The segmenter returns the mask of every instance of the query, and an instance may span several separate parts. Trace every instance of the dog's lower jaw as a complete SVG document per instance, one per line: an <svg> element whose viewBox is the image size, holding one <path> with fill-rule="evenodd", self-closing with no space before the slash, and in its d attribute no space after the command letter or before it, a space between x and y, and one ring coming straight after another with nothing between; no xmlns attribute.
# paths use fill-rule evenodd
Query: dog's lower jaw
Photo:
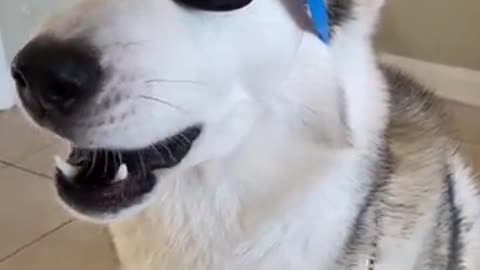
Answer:
<svg viewBox="0 0 480 270"><path fill-rule="evenodd" d="M338 224L350 224L358 212L357 208L367 191L361 181L351 181L358 170L354 154L348 150L343 153L323 152L315 144L293 143L282 150L278 150L281 140L267 142L265 137L251 144L252 148L259 143L266 144L270 151L242 157L235 161L219 160L170 177L159 184L158 197L145 212L129 220L114 224L110 228L122 263L126 270L143 269L149 270L178 269L313 269L330 266L334 263L333 259L341 250L349 231L349 226L338 226ZM288 171L276 170L280 167L289 167ZM344 169L339 171L336 166L340 166Z"/></svg>

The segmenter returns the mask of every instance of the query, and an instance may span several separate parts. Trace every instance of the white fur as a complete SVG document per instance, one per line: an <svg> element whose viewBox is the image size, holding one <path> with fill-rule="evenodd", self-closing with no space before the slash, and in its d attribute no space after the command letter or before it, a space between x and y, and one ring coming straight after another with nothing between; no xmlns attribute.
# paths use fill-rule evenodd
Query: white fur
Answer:
<svg viewBox="0 0 480 270"><path fill-rule="evenodd" d="M450 164L454 169L454 173L453 177L455 181L455 189L457 193L455 204L462 210L462 224L467 228L467 231L463 237L463 241L465 241L465 245L464 250L466 251L464 265L468 269L479 269L480 265L480 259L478 255L480 251L480 201L478 183L478 179L474 178L471 168L467 167L461 156L455 153Z"/></svg>
<svg viewBox="0 0 480 270"><path fill-rule="evenodd" d="M114 117L116 121L112 124L85 130L75 143L82 146L95 147L143 147L175 133L188 126L199 123L203 124L203 133L185 160L174 169L157 173L159 184L142 205L126 210L119 216L83 217L95 222L118 221L110 226L122 263L127 270L234 269L332 269L359 209L371 183L369 167L378 159L374 148L380 142L388 117L388 96L382 76L376 65L371 38L382 0L355 0L355 18L336 30L332 43L328 46L311 33L301 1L257 0L242 10L224 13L215 13L185 10L168 0L119 1L115 0L90 0L47 25L44 31L64 39L87 33L93 43L101 49L103 66L109 69L112 75L97 103L116 95L123 101L105 113L93 116L85 122L96 122ZM380 263L378 269L411 269L412 259L402 260L397 257ZM382 246L388 254L395 254L399 242L386 240ZM401 246L415 253L422 240L420 236L414 242ZM162 99L164 103L138 98L143 95ZM420 223L421 231L429 225ZM122 121L116 117L127 114Z"/></svg>

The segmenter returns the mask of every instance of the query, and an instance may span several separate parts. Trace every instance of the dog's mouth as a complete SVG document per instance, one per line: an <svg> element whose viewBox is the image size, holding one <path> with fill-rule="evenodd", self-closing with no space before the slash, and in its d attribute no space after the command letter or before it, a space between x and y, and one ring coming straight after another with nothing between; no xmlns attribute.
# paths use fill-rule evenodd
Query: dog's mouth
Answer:
<svg viewBox="0 0 480 270"><path fill-rule="evenodd" d="M152 192L158 181L153 171L175 167L186 157L194 142L199 136L202 128L195 126L186 129L178 134L143 149L131 150L97 149L82 149L74 147L66 162L56 157L56 164L57 170L55 179L58 195L72 209L81 214L94 217L117 216L121 211L138 205L145 201Z"/></svg>

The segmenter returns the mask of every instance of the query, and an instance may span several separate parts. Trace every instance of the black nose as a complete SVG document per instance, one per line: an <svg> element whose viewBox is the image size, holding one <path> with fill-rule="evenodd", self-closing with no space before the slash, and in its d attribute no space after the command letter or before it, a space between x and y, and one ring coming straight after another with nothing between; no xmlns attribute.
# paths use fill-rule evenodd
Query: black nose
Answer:
<svg viewBox="0 0 480 270"><path fill-rule="evenodd" d="M12 64L12 75L16 82L19 96L26 108L38 118L42 116L54 114L68 114L75 110L82 103L98 91L102 73L97 52L81 40L60 41L50 37L43 37L32 40L17 54Z"/></svg>

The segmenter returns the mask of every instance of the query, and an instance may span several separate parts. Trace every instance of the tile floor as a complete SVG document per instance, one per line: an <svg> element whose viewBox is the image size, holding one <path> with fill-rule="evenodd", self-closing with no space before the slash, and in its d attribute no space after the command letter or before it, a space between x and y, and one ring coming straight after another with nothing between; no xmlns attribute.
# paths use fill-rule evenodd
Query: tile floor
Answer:
<svg viewBox="0 0 480 270"><path fill-rule="evenodd" d="M107 234L104 228L85 224L73 220L56 203L49 184L52 166L52 157L54 153L65 153L66 149L59 141L45 135L33 128L21 117L17 111L0 112L0 218L0 270L78 270L82 269L97 270L112 270L117 269L117 263ZM462 138L466 151L471 155L471 159L480 171L480 125L477 117L480 117L480 109L456 103L449 103L457 126Z"/></svg>
<svg viewBox="0 0 480 270"><path fill-rule="evenodd" d="M116 259L107 233L104 227L90 225L74 221L59 205L55 200L52 187L49 183L53 165L53 155L59 153L65 156L67 149L64 144L34 128L27 122L23 118L17 110L6 112L0 112L0 261L0 270L85 270L118 270Z"/></svg>

